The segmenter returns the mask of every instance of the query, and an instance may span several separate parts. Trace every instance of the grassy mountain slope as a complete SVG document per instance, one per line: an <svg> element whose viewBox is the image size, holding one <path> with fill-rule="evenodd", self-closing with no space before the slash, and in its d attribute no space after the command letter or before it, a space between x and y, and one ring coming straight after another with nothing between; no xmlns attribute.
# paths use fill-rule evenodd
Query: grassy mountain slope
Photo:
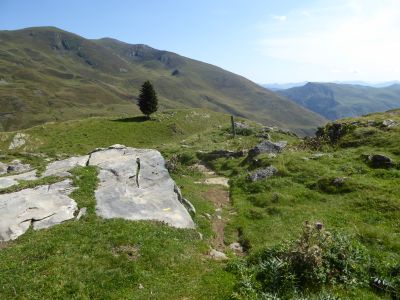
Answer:
<svg viewBox="0 0 400 300"><path fill-rule="evenodd" d="M152 81L160 97L161 108L175 108L190 107L207 108L249 118L267 124L276 125L295 130L300 133L308 132L324 122L323 118L244 78L212 65L193 60L167 51L160 51L144 45L132 45L108 38L97 40L88 40L74 34L50 27L42 27L11 31L0 31L0 125L3 130L12 130L27 127L49 121L65 120L96 115L120 115L124 113L138 112L135 102L141 84L148 79Z"/></svg>
<svg viewBox="0 0 400 300"><path fill-rule="evenodd" d="M261 155L254 161L245 157L215 159L204 154L214 150L248 150L259 142L259 125L247 121L254 129L249 135L232 138L229 133L229 115L202 110L177 110L156 114L153 121L145 121L140 116L123 119L97 118L41 125L23 131L27 136L27 143L17 151L9 151L8 147L15 133L11 132L0 132L1 160L11 160L17 157L40 168L47 164L46 159L86 153L96 147L119 143L134 147L157 148L167 158L178 156L178 168L172 172L172 176L182 188L182 194L196 206L196 230L176 230L160 224L119 220L103 220L94 214L94 190L97 183L95 169L88 167L75 170L73 178L79 189L73 195L80 207L89 207L89 216L79 221L70 221L46 230L36 231L31 230L17 240L0 246L0 298L43 298L216 299L262 299L260 277L254 275L251 264L258 261L260 253L285 241L298 238L305 220L322 222L327 230L347 235L351 242L349 248L338 249L342 254L360 244L364 250L356 255L367 259L365 264L343 264L346 273L338 281L316 287L311 284L299 294L281 298L328 299L398 299L400 288L400 236L399 230L400 210L399 191L400 165L400 125L388 128L381 126L383 120L391 119L400 124L400 110L339 121L350 128L335 146L324 140L304 140L278 132L270 132L273 141L285 140L289 142L288 148L277 156ZM239 258L228 250L229 263L210 260L207 255L215 234L212 229L212 220L206 214L215 214L214 197L221 187L201 184L205 176L192 166L200 160L218 173L230 179L231 207L222 206L222 217L227 223L224 233L224 241L227 245L238 240L248 248L248 258ZM373 169L365 160L366 154L384 154L392 158L397 165L389 169ZM248 181L248 172L271 164L279 170L275 176L256 182ZM282 265L277 264L270 276L278 280ZM387 284L371 285L373 278L384 279ZM354 268L363 270L354 280L351 276ZM316 268L316 276L327 270ZM292 288L276 281L278 287ZM340 271L333 267L331 277ZM262 270L268 270L268 265L261 265ZM47 156L34 156L40 153Z"/></svg>
<svg viewBox="0 0 400 300"><path fill-rule="evenodd" d="M387 87L379 88L357 85L329 83L309 83L301 87L296 87L279 91L278 93L288 98L296 103L313 111L329 119L333 120L348 117L353 117L362 115L373 112L384 111L400 107L400 85L394 85Z"/></svg>

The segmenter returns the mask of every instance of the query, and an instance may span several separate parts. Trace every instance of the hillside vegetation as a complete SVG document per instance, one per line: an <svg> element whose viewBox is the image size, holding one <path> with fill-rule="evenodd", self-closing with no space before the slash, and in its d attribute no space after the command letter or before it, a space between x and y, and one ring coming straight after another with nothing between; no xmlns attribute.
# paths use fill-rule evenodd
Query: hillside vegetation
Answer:
<svg viewBox="0 0 400 300"><path fill-rule="evenodd" d="M275 155L261 154L255 157L248 156L223 158L214 157L211 152L217 150L248 151L262 140L261 135L266 129L255 123L243 119L251 128L231 138L228 115L202 110L169 110L155 115L153 120L145 121L141 116L122 119L98 118L40 125L23 131L27 143L17 150L7 150L15 132L0 132L1 161L19 158L41 169L51 159L86 153L94 148L118 143L133 147L156 148L169 160L176 163L170 173L181 188L183 195L193 203L197 211L195 216L196 230L177 230L159 223L101 219L94 214L94 190L97 184L96 169L92 167L78 168L73 173L74 184L80 188L72 195L79 205L89 207L89 216L79 221L69 221L46 230L30 231L13 242L0 244L0 299L23 298L174 299L378 299L398 299L400 288L400 202L399 198L400 158L400 110L340 121L319 130L319 138L301 139L278 130L268 129L272 141L287 140L288 145L283 152ZM215 196L227 192L223 186L203 184L205 176L195 165L200 162L229 179L230 204L222 206L221 216L226 225L223 235L223 244L239 241L245 253L238 256L227 248L228 262L211 260L207 255L218 233L214 231L212 215L216 213ZM249 179L249 172L272 165L277 168L277 173L269 178L254 182ZM394 161L390 167L378 168L369 162L369 157L376 154L388 156ZM293 265L293 252L304 264L299 266ZM315 222L322 224L322 231L313 230Z"/></svg>
<svg viewBox="0 0 400 300"><path fill-rule="evenodd" d="M151 81L159 95L161 108L180 108L187 107L206 108L252 119L265 124L280 126L295 130L299 133L309 133L324 122L323 118L244 78L212 65L184 57L171 52L157 50L145 45L132 45L108 38L92 40L52 27L41 27L12 31L0 31L0 130L14 130L28 127L50 121L57 121L81 118L89 116L105 116L137 113L136 100L141 85L146 79Z"/></svg>
<svg viewBox="0 0 400 300"><path fill-rule="evenodd" d="M400 107L400 85L396 84L386 87L379 88L367 86L346 84L326 83L308 83L305 85L276 92L286 97L296 103L321 115L328 119L333 120L349 117L355 117L374 112L381 112Z"/></svg>

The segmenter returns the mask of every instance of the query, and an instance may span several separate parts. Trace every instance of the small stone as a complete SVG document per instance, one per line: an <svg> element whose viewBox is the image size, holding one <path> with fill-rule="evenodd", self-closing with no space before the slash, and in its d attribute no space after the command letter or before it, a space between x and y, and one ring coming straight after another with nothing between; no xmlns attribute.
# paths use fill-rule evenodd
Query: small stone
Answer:
<svg viewBox="0 0 400 300"><path fill-rule="evenodd" d="M287 141L272 142L268 140L264 140L264 141L260 143L248 152L250 157L254 157L260 154L265 153L278 153L282 152L287 145Z"/></svg>
<svg viewBox="0 0 400 300"><path fill-rule="evenodd" d="M211 215L207 213L204 213L204 215L207 219L211 220Z"/></svg>
<svg viewBox="0 0 400 300"><path fill-rule="evenodd" d="M89 159L89 155L84 155L86 156L72 157L71 157L67 159L55 161L49 164L46 169L43 175L43 177L50 176L55 176L66 177L72 175L68 172L74 168L80 166L82 167L86 165Z"/></svg>
<svg viewBox="0 0 400 300"><path fill-rule="evenodd" d="M316 221L315 226L317 230L322 230L323 226L323 223L319 222L317 222Z"/></svg>
<svg viewBox="0 0 400 300"><path fill-rule="evenodd" d="M262 180L270 177L276 174L279 171L273 166L268 166L268 167L261 169L256 170L251 173L250 172L249 178L250 176L251 181L255 182L256 181Z"/></svg>
<svg viewBox="0 0 400 300"><path fill-rule="evenodd" d="M31 166L29 164L25 164L21 163L21 161L17 159L15 159L8 165L7 169L7 173L19 173L26 172L30 170L31 170Z"/></svg>
<svg viewBox="0 0 400 300"><path fill-rule="evenodd" d="M9 150L13 150L22 147L24 144L25 146L27 135L23 133L17 133L14 137L9 147Z"/></svg>
<svg viewBox="0 0 400 300"><path fill-rule="evenodd" d="M210 257L215 260L219 261L223 260L227 260L228 258L225 253L219 251L214 249L212 249L209 254Z"/></svg>
<svg viewBox="0 0 400 300"><path fill-rule="evenodd" d="M394 127L398 125L397 122L393 121L395 120L388 119L386 121L385 119L382 123L383 126L389 128L390 128Z"/></svg>
<svg viewBox="0 0 400 300"><path fill-rule="evenodd" d="M224 177L215 177L213 178L207 178L204 183L208 185L221 185L227 187L229 187L229 179Z"/></svg>
<svg viewBox="0 0 400 300"><path fill-rule="evenodd" d="M144 286L140 283L138 287L140 289L144 289Z"/></svg>
<svg viewBox="0 0 400 300"><path fill-rule="evenodd" d="M84 207L80 209L78 214L76 218L76 220L80 220L81 218L87 214L87 209L88 208Z"/></svg>
<svg viewBox="0 0 400 300"><path fill-rule="evenodd" d="M391 158L388 157L383 155L377 154L373 155L368 156L368 160L371 166L375 168L389 168L393 166L394 164Z"/></svg>
<svg viewBox="0 0 400 300"><path fill-rule="evenodd" d="M239 242L235 242L231 244L230 243L229 248L232 250L236 252L243 252L243 248Z"/></svg>

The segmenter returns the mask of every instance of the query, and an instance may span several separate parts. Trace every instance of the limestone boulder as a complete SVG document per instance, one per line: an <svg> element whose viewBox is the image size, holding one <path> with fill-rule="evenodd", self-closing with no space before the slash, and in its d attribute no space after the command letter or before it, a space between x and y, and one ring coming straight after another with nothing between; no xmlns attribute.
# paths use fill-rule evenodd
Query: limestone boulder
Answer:
<svg viewBox="0 0 400 300"><path fill-rule="evenodd" d="M85 156L72 157L67 159L55 161L49 164L46 169L43 175L44 177L49 176L58 176L63 177L72 175L68 172L72 169L76 167L82 167L87 165L89 159L89 155L83 155Z"/></svg>
<svg viewBox="0 0 400 300"><path fill-rule="evenodd" d="M155 150L130 148L120 145L115 145L107 149L100 149L90 155L89 165L99 167L99 185L95 193L96 199L96 213L103 218L121 218L129 220L152 220L161 221L178 228L194 228L194 224L188 210L189 208L188 201L183 198L179 189L170 176L165 166L165 161L159 152Z"/></svg>
<svg viewBox="0 0 400 300"><path fill-rule="evenodd" d="M75 201L67 196L74 190L71 180L66 180L55 184L39 186L31 189L27 189L13 193L0 195L0 241L4 241L13 240L27 231L31 226L36 230L50 227L70 219L74 218L74 214L77 209L77 205Z"/></svg>
<svg viewBox="0 0 400 300"><path fill-rule="evenodd" d="M19 181L24 180L35 180L39 178L36 175L36 170L33 170L29 172L16 175L13 175L0 177L0 189L2 189L10 187L19 183Z"/></svg>
<svg viewBox="0 0 400 300"><path fill-rule="evenodd" d="M250 172L249 178L250 176L251 181L255 182L256 181L262 180L270 177L276 174L279 171L273 166L267 166L269 167L258 169L256 170L251 173Z"/></svg>
<svg viewBox="0 0 400 300"><path fill-rule="evenodd" d="M282 152L287 145L287 141L271 142L273 141L268 140L264 140L256 146L249 151L249 155L250 157L254 157L260 154L265 153L278 153Z"/></svg>

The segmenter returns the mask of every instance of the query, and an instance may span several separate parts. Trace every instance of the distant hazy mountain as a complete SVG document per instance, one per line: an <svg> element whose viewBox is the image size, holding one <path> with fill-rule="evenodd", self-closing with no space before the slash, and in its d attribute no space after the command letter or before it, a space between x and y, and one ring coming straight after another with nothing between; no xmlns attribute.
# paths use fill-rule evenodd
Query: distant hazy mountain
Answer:
<svg viewBox="0 0 400 300"><path fill-rule="evenodd" d="M288 89L293 87L297 87L305 85L308 82L299 82L297 83L275 83L259 84L263 87L274 91L285 89Z"/></svg>
<svg viewBox="0 0 400 300"><path fill-rule="evenodd" d="M330 83L357 85L358 85L374 87L387 87L396 84L400 84L400 81L375 82L359 81L334 81ZM261 86L274 91L282 90L306 85L309 82L305 81L304 82L290 83L272 83L260 84Z"/></svg>
<svg viewBox="0 0 400 300"><path fill-rule="evenodd" d="M379 88L357 85L329 83L307 83L306 85L278 91L282 95L296 103L321 115L328 119L334 120L346 117L354 117L373 112L378 112L396 108L400 108L400 84L396 84L383 88Z"/></svg>
<svg viewBox="0 0 400 300"><path fill-rule="evenodd" d="M139 112L135 101L141 85L145 80L151 80L159 95L161 108L197 107L215 110L294 130L300 133L308 132L325 122L324 118L242 77L212 65L184 57L171 52L157 50L145 45L138 44L134 45L108 38L92 40L52 27L39 27L13 31L0 31L0 130L13 130L27 127L49 121L65 120L100 115L108 115L135 114Z"/></svg>

